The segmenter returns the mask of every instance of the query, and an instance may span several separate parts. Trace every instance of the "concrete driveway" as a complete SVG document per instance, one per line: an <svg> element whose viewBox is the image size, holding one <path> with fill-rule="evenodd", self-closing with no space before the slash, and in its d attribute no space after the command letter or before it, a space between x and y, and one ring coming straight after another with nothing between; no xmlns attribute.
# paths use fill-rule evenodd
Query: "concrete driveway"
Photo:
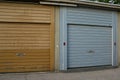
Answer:
<svg viewBox="0 0 120 80"><path fill-rule="evenodd" d="M115 68L117 69L113 69L99 70L95 71L79 72L63 73L42 73L38 72L30 73L12 73L0 74L0 80L120 80L120 68Z"/></svg>

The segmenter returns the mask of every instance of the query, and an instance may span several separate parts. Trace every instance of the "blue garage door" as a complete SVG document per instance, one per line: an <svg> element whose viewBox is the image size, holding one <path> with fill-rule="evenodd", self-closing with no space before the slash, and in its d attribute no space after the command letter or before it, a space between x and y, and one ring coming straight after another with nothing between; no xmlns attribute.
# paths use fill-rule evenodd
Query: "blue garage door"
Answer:
<svg viewBox="0 0 120 80"><path fill-rule="evenodd" d="M83 67L93 66L108 65L112 65L112 27L94 26L77 25L68 25L67 29L68 33L68 38L67 36L68 43L67 54L68 58L67 56L68 65L67 63L68 68Z"/></svg>

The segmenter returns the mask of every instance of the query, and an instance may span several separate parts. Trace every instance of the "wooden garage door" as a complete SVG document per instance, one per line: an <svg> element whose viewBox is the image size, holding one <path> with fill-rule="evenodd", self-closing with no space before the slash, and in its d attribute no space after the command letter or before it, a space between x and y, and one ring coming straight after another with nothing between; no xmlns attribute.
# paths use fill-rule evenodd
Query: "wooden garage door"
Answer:
<svg viewBox="0 0 120 80"><path fill-rule="evenodd" d="M33 5L29 4L23 4L5 3L0 3L0 72L19 72L38 71L50 71L54 70L54 23L54 16L53 18L54 12L54 8L49 6Z"/></svg>

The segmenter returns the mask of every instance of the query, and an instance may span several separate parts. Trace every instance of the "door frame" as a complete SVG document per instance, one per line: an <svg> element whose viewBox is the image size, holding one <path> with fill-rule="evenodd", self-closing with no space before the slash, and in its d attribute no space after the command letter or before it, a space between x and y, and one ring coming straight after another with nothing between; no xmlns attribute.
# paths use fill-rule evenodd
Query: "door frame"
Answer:
<svg viewBox="0 0 120 80"><path fill-rule="evenodd" d="M67 19L67 7L60 7L60 70L67 70L68 67L67 66L68 63L67 58L67 28L68 24ZM117 12L113 11L112 12L112 63L111 63L113 67L117 67L118 65L118 58L117 55L118 57L117 46L118 46L117 43L118 43L117 38Z"/></svg>

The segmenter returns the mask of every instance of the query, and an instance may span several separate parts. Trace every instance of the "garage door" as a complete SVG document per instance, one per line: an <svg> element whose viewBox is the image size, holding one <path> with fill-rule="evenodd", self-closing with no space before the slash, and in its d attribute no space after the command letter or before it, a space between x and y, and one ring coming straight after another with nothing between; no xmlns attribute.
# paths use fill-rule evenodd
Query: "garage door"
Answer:
<svg viewBox="0 0 120 80"><path fill-rule="evenodd" d="M60 16L61 14L60 21L60 60L60 70L66 70L69 68L89 67L92 66L104 66L108 65L115 66L117 65L116 42L116 31L117 17L117 13L113 11L98 9L89 8L81 7L76 7L78 8L72 7L61 7L60 10L61 11Z"/></svg>
<svg viewBox="0 0 120 80"><path fill-rule="evenodd" d="M68 68L83 67L93 66L108 65L112 65L112 29L111 27L95 26L76 25L68 25L68 48L67 52L68 50L67 56L68 54Z"/></svg>
<svg viewBox="0 0 120 80"><path fill-rule="evenodd" d="M53 18L54 12L54 8L49 6L45 6L28 4L24 4L6 3L0 3L0 72L19 72L38 71L50 71L54 70L54 29L54 23L53 25L54 16Z"/></svg>

